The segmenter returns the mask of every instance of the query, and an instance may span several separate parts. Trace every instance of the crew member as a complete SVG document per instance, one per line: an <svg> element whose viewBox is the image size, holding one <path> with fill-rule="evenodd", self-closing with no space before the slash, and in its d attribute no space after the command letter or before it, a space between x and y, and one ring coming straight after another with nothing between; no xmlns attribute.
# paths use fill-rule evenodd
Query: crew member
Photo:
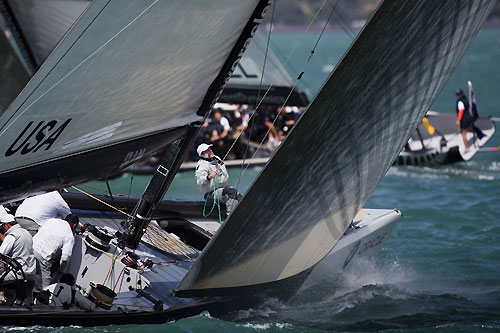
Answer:
<svg viewBox="0 0 500 333"><path fill-rule="evenodd" d="M4 205L0 205L0 219L4 216L8 214L6 210L3 206ZM0 240L2 240L1 238Z"/></svg>
<svg viewBox="0 0 500 333"><path fill-rule="evenodd" d="M17 208L15 216L17 223L30 232L34 236L47 219L59 217L63 219L68 215L72 213L68 205L61 196L62 189L58 191L54 191L25 199L21 205Z"/></svg>
<svg viewBox="0 0 500 333"><path fill-rule="evenodd" d="M36 291L40 291L48 287L52 282L52 278L51 273L58 268L60 272L67 272L74 244L74 237L73 233L79 222L78 216L74 214L69 214L64 220L57 218L52 218L45 221L33 238L33 247L37 265L37 270L36 283L35 287Z"/></svg>
<svg viewBox="0 0 500 333"><path fill-rule="evenodd" d="M460 130L466 150L468 152L469 146L466 136L467 132L473 132L473 126L474 120L469 111L469 103L464 93L460 88L456 92L457 99L456 108L457 116L456 123Z"/></svg>
<svg viewBox="0 0 500 333"><path fill-rule="evenodd" d="M32 294L35 281L36 262L33 253L33 240L31 234L16 223L14 216L10 214L5 214L0 219L0 232L5 236L0 247L0 254L7 256L19 262L23 271L26 282L23 286L17 285L17 289L8 289L5 291L7 300L10 304L16 298L19 303L24 301L25 304L32 304ZM19 272L10 271L4 279L4 283L24 278Z"/></svg>
<svg viewBox="0 0 500 333"><path fill-rule="evenodd" d="M210 145L203 143L197 147L197 152L200 157L196 167L195 177L200 190L204 195L205 199L210 200L214 200L217 198L225 204L227 215L229 215L236 206L241 197L240 193L237 193L236 189L228 186L229 175L223 162L218 156L214 155Z"/></svg>

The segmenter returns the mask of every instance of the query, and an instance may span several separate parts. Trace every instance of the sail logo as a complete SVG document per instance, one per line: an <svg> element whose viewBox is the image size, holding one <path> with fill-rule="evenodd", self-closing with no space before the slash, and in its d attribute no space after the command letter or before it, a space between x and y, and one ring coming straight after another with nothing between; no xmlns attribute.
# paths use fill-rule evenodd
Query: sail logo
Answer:
<svg viewBox="0 0 500 333"><path fill-rule="evenodd" d="M143 157L146 152L146 148L141 148L141 149L134 151L130 152L129 151L125 157L124 161L121 163L120 168L127 166L139 160Z"/></svg>
<svg viewBox="0 0 500 333"><path fill-rule="evenodd" d="M58 120L44 121L40 121L35 125L35 121L30 121L10 146L5 153L6 158L19 152L22 155L32 152L36 152L42 148L49 150L72 119L71 117L58 126Z"/></svg>

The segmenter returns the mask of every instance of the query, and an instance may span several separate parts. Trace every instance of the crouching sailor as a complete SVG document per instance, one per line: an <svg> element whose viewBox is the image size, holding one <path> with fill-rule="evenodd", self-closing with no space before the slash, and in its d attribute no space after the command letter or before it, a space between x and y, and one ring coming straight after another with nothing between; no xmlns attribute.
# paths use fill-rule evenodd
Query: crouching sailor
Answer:
<svg viewBox="0 0 500 333"><path fill-rule="evenodd" d="M32 236L36 234L39 228L43 225L46 220L59 217L64 219L67 216L72 213L68 205L60 194L64 190L60 190L47 193L32 197L26 198L21 205L17 208L15 218L18 224L25 229L29 231Z"/></svg>
<svg viewBox="0 0 500 333"><path fill-rule="evenodd" d="M23 275L19 272L11 271L7 274L2 282L0 289L5 289L6 302L11 303L15 300L17 303L32 304L32 293L35 281L36 262L33 253L33 240L31 234L15 222L15 218L10 214L4 214L0 220L0 231L3 235L0 239L3 239L0 249L0 254L5 255L17 261L21 266L25 279L24 283L18 283L23 281ZM1 272L0 276L6 273Z"/></svg>
<svg viewBox="0 0 500 333"><path fill-rule="evenodd" d="M211 145L203 144L198 145L197 152L200 157L196 167L195 177L200 190L206 200L219 200L226 205L227 216L233 211L241 197L241 195L234 188L227 186L229 177L225 166L222 160L212 152Z"/></svg>
<svg viewBox="0 0 500 333"><path fill-rule="evenodd" d="M64 220L56 218L47 219L33 238L33 246L36 263L37 276L36 277L36 291L40 291L48 287L52 282L52 272L58 268L60 272L68 272L69 264L74 244L74 237L73 233L79 222L79 217L75 214L69 214Z"/></svg>

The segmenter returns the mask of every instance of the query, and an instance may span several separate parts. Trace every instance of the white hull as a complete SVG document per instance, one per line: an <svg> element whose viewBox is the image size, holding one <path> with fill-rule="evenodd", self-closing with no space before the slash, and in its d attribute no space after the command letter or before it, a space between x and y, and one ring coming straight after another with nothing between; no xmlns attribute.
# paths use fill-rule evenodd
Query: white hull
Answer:
<svg viewBox="0 0 500 333"><path fill-rule="evenodd" d="M363 209L364 214L359 214L354 220L355 229L350 227L346 233L327 256L315 267L308 280L322 279L327 278L333 278L337 275L344 274L347 269L361 260L372 261L380 251L390 236L395 225L400 220L401 214L399 210ZM322 276L328 271L328 276Z"/></svg>
<svg viewBox="0 0 500 333"><path fill-rule="evenodd" d="M407 144L394 163L398 165L439 165L470 160L491 138L495 132L495 126L493 120L487 117L480 117L476 120L475 125L485 135L480 140L476 134L470 132L466 133L466 138L470 149L466 149L462 136L456 125L456 119L455 115L449 114L441 114L434 112L429 112L426 116L431 126L435 127L435 132L431 135L423 124L420 124L418 128L409 140Z"/></svg>
<svg viewBox="0 0 500 333"><path fill-rule="evenodd" d="M355 218L353 222L355 228L350 227L328 255L316 265L308 279L314 279L326 269L330 275L341 274L354 262L361 260L373 260L380 251L390 235L397 222L398 222L402 214L397 209L393 210L381 209L363 209ZM208 222L205 220L190 220L195 224L213 235L220 225L217 221Z"/></svg>

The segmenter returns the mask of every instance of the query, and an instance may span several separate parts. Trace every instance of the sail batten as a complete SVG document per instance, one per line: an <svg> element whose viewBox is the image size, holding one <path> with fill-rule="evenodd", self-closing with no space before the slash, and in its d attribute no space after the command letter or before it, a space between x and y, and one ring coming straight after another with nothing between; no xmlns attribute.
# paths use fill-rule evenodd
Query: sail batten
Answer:
<svg viewBox="0 0 500 333"><path fill-rule="evenodd" d="M184 279L176 288L178 296L191 297L241 287L264 284L292 277L307 271L329 253L385 174L455 67L496 1L476 0L465 3L454 1L406 1L386 0L380 6L268 164L252 185L243 200L211 241Z"/></svg>

